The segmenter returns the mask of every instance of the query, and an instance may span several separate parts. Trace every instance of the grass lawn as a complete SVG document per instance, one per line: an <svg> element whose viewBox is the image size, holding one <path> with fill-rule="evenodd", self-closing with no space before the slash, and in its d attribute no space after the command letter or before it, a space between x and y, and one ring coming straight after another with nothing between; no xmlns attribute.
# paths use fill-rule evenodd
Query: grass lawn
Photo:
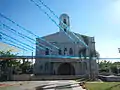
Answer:
<svg viewBox="0 0 120 90"><path fill-rule="evenodd" d="M87 89L90 90L120 90L120 82L102 82L104 83L95 82L91 83L93 82L87 82L86 85Z"/></svg>

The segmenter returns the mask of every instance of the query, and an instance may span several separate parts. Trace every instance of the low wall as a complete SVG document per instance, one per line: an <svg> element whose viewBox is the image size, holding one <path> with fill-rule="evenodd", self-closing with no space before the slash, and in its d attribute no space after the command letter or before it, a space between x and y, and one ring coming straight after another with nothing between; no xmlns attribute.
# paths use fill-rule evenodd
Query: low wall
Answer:
<svg viewBox="0 0 120 90"><path fill-rule="evenodd" d="M120 82L120 76L99 76L100 79L104 81L113 82Z"/></svg>
<svg viewBox="0 0 120 90"><path fill-rule="evenodd" d="M86 77L88 76L82 75L46 75L42 76L44 75L40 75L38 76L34 76L30 79L32 80L36 80L34 81L39 80L65 80L76 79Z"/></svg>
<svg viewBox="0 0 120 90"><path fill-rule="evenodd" d="M120 82L120 75L119 77L117 76L115 77L107 77L107 81L113 82L111 81Z"/></svg>
<svg viewBox="0 0 120 90"><path fill-rule="evenodd" d="M11 80L16 81L26 81L33 80L31 81L45 80L63 80L76 79L80 78L87 77L86 75L39 75L35 76L28 74L23 74L21 75L13 75L11 79Z"/></svg>
<svg viewBox="0 0 120 90"><path fill-rule="evenodd" d="M31 75L29 74L22 74L20 75L13 75L11 79L11 80L16 81L26 81L31 80Z"/></svg>

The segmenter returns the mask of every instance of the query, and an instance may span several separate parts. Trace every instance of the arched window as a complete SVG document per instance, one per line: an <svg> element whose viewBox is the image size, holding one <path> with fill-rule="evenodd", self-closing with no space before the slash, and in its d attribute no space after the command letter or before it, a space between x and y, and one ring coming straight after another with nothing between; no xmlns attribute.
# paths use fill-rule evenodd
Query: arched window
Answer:
<svg viewBox="0 0 120 90"><path fill-rule="evenodd" d="M63 19L63 23L66 24L64 26L66 27L67 21L66 23L66 19ZM66 33L66 29L65 27L64 30Z"/></svg>
<svg viewBox="0 0 120 90"><path fill-rule="evenodd" d="M69 50L69 55L73 55L73 49L71 47Z"/></svg>
<svg viewBox="0 0 120 90"><path fill-rule="evenodd" d="M64 48L64 55L68 54L67 53L67 48Z"/></svg>
<svg viewBox="0 0 120 90"><path fill-rule="evenodd" d="M66 28L64 28L65 33L66 32Z"/></svg>
<svg viewBox="0 0 120 90"><path fill-rule="evenodd" d="M63 50L59 49L58 54L61 55L62 55L62 51Z"/></svg>
<svg viewBox="0 0 120 90"><path fill-rule="evenodd" d="M50 49L46 48L45 55L49 55L49 50Z"/></svg>
<svg viewBox="0 0 120 90"><path fill-rule="evenodd" d="M63 20L64 24L67 24L66 19Z"/></svg>

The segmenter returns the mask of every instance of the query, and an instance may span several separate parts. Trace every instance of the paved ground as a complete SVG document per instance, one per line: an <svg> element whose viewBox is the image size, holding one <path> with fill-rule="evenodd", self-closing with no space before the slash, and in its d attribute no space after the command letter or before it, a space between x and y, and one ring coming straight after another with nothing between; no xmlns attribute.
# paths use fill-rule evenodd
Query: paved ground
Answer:
<svg viewBox="0 0 120 90"><path fill-rule="evenodd" d="M81 89L83 88L78 85L80 84L76 84L76 82L72 80L59 80L55 81L31 81L17 82L1 82L0 84L8 84L12 86L6 86L0 87L0 90L84 90L86 89Z"/></svg>

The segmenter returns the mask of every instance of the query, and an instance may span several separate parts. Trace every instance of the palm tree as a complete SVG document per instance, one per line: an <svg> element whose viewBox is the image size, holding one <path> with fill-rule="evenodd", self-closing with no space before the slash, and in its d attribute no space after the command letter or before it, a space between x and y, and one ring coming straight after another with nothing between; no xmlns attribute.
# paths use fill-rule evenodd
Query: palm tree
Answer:
<svg viewBox="0 0 120 90"><path fill-rule="evenodd" d="M85 60L86 58L86 48L82 48L84 49L79 50L79 57L81 58L83 56Z"/></svg>

